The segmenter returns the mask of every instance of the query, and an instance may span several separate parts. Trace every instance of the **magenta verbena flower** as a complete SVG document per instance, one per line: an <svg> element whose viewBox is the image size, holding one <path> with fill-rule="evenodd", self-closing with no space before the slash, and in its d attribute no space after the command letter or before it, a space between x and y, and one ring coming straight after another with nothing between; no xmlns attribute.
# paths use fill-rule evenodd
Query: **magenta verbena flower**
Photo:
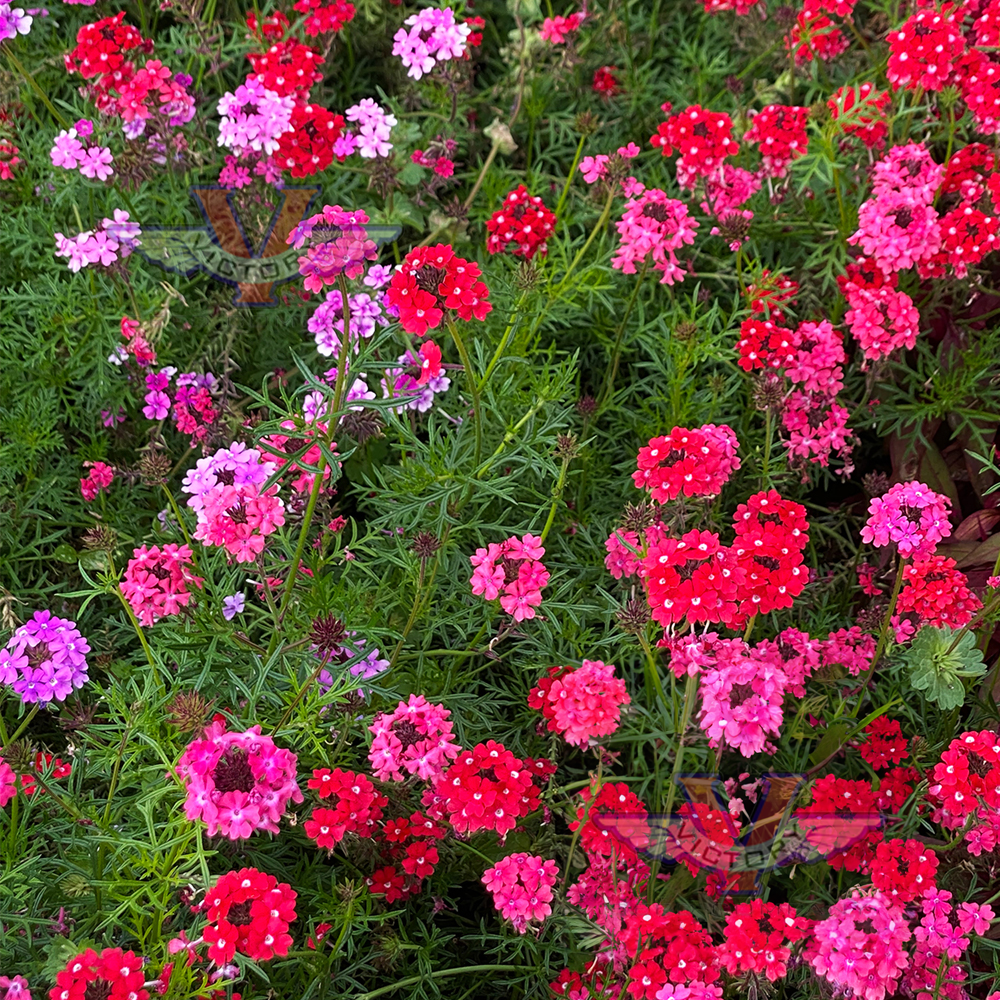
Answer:
<svg viewBox="0 0 1000 1000"><path fill-rule="evenodd" d="M500 543L490 543L487 548L479 548L469 560L474 569L470 582L473 595L482 595L487 602L499 599L502 608L518 622L534 618L542 599L541 591L548 582L550 575L540 560L544 553L540 538L526 534L519 540L515 535Z"/></svg>
<svg viewBox="0 0 1000 1000"><path fill-rule="evenodd" d="M279 822L289 802L302 803L303 796L296 779L297 756L289 750L278 748L270 737L261 735L261 726L254 726L240 733L226 731L224 722L218 721L206 728L203 739L192 741L185 750L175 770L186 787L187 795L184 807L188 819L205 821L209 836L219 833L232 840L249 838L257 829L277 834Z"/></svg>
<svg viewBox="0 0 1000 1000"><path fill-rule="evenodd" d="M912 481L893 485L882 497L872 499L869 506L869 518L862 530L862 539L879 548L895 542L902 557L931 554L939 541L951 534L952 528L948 515L951 501L948 497L938 494L921 482Z"/></svg>
<svg viewBox="0 0 1000 1000"><path fill-rule="evenodd" d="M699 223L691 217L685 203L668 197L663 190L649 189L627 202L625 213L616 225L620 238L619 247L611 265L627 274L635 273L638 265L651 258L652 267L662 273L660 283L671 284L684 279L686 272L680 266L675 251L686 244L693 244Z"/></svg>
<svg viewBox="0 0 1000 1000"><path fill-rule="evenodd" d="M86 655L91 649L73 621L53 616L49 610L35 611L31 619L14 631L5 648L0 651L0 683L8 685L19 695L25 704L64 701L73 689L80 689L88 679L88 667Z"/></svg>
<svg viewBox="0 0 1000 1000"><path fill-rule="evenodd" d="M556 862L525 853L516 853L501 859L495 865L484 872L481 880L493 896L496 909L510 922L518 933L524 934L531 923L540 924L552 913L551 904L559 871Z"/></svg>
<svg viewBox="0 0 1000 1000"><path fill-rule="evenodd" d="M415 774L424 781L430 781L438 777L462 749L452 741L453 735L450 711L441 706L429 703L423 696L411 694L407 702L401 701L392 713L378 713L369 729L375 736L368 755L375 776L380 780L403 781L406 776Z"/></svg>
<svg viewBox="0 0 1000 1000"><path fill-rule="evenodd" d="M176 615L189 604L192 595L188 587L200 587L204 580L193 573L192 552L189 546L170 543L161 546L143 546L133 550L133 558L129 560L120 589L141 624L149 627L165 616Z"/></svg>
<svg viewBox="0 0 1000 1000"><path fill-rule="evenodd" d="M911 960L904 946L912 935L902 908L878 891L868 896L855 889L849 898L838 900L830 909L828 917L815 925L806 956L816 973L833 986L838 992L871 1000L881 1000L888 995L895 995L897 981Z"/></svg>

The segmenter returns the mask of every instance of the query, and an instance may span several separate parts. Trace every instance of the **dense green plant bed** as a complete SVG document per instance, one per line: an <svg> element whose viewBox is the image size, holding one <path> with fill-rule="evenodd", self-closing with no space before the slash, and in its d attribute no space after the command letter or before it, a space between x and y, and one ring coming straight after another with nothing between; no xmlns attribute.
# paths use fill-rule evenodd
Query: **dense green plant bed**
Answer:
<svg viewBox="0 0 1000 1000"><path fill-rule="evenodd" d="M998 721L1000 314L1000 1L807 0L803 9L764 0L607 0L561 11L526 0L437 7L317 0L248 8L222 0L0 8L0 1000L499 997L996 999L1000 928L1000 741Z"/></svg>

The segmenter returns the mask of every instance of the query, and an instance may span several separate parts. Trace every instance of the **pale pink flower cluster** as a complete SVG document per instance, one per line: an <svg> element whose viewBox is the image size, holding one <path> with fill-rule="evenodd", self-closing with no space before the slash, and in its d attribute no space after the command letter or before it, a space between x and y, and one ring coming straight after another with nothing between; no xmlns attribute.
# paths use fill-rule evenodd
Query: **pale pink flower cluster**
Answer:
<svg viewBox="0 0 1000 1000"><path fill-rule="evenodd" d="M301 803L304 798L296 779L297 756L289 750L278 748L270 737L261 735L261 726L254 726L241 733L227 732L223 721L218 721L206 728L204 738L189 743L175 770L187 788L185 812L189 820L202 819L206 824L209 837L219 833L233 840L249 838L256 829L277 834L279 822L289 802Z"/></svg>
<svg viewBox="0 0 1000 1000"><path fill-rule="evenodd" d="M284 504L277 496L278 488L276 484L264 490L263 485L276 468L275 463L262 461L259 452L237 443L197 462L196 468L188 471L181 489L192 495L187 504L196 511L198 523L194 536L205 545L222 547L239 562L252 562L263 550L266 537L284 524Z"/></svg>
<svg viewBox="0 0 1000 1000"><path fill-rule="evenodd" d="M550 575L540 560L545 552L539 537L526 534L520 539L513 535L502 543L490 543L487 548L480 548L469 558L474 570L470 582L473 595L482 595L487 602L499 599L502 608L518 622L533 619L542 600L541 590L547 585Z"/></svg>
<svg viewBox="0 0 1000 1000"><path fill-rule="evenodd" d="M671 285L684 279L686 272L680 265L675 251L684 245L693 243L699 223L690 216L687 205L679 200L669 198L663 190L649 189L629 200L621 220L616 225L620 238L619 247L611 265L627 274L636 273L637 265L652 258L652 268L663 273L659 283Z"/></svg>
<svg viewBox="0 0 1000 1000"><path fill-rule="evenodd" d="M192 552L189 546L170 543L161 546L134 548L133 558L129 560L120 589L141 624L149 627L163 617L177 614L190 603L192 594L187 587L201 587L203 579L193 573Z"/></svg>
<svg viewBox="0 0 1000 1000"><path fill-rule="evenodd" d="M271 156L278 148L280 136L292 130L291 118L294 107L294 97L290 95L284 97L268 89L260 79L254 77L248 79L233 92L228 92L218 101L217 110L222 119L219 130L218 145L227 147L238 155L250 150Z"/></svg>
<svg viewBox="0 0 1000 1000"><path fill-rule="evenodd" d="M524 934L531 923L540 924L552 913L551 904L559 871L556 862L525 853L516 853L501 859L493 867L486 870L481 880L493 896L496 909L510 922L518 933Z"/></svg>
<svg viewBox="0 0 1000 1000"><path fill-rule="evenodd" d="M395 34L392 54L399 57L407 70L407 75L415 80L432 71L437 62L461 58L466 50L468 37L472 30L467 24L458 24L453 9L445 7L443 9L427 8L407 18L403 23L410 28L401 27Z"/></svg>
<svg viewBox="0 0 1000 1000"><path fill-rule="evenodd" d="M382 781L403 781L407 775L415 774L424 781L432 781L441 775L451 760L457 756L461 749L452 739L453 735L450 711L442 706L429 703L422 695L411 694L407 703L401 701L392 713L378 713L369 729L375 736L368 755L374 776Z"/></svg>
<svg viewBox="0 0 1000 1000"><path fill-rule="evenodd" d="M896 483L881 497L873 498L869 505L869 517L861 532L864 542L880 547L895 543L901 556L927 555L933 552L938 542L952 533L952 527L948 515L951 502L948 497L938 494L921 482Z"/></svg>
<svg viewBox="0 0 1000 1000"><path fill-rule="evenodd" d="M49 156L54 166L69 170L79 170L82 175L89 178L104 181L113 175L114 171L112 167L113 157L110 148L95 144L86 146L81 142L82 133L75 127L58 132Z"/></svg>
<svg viewBox="0 0 1000 1000"><path fill-rule="evenodd" d="M357 123L357 132L346 131L336 140L334 151L337 156L346 155L357 151L362 158L388 157L393 148L390 138L391 130L397 123L396 117L386 111L371 98L364 98L358 103L346 109L345 114L347 121Z"/></svg>
<svg viewBox="0 0 1000 1000"><path fill-rule="evenodd" d="M839 900L831 907L827 918L817 923L805 955L816 973L825 979L840 994L871 1000L883 1000L886 996L895 994L901 976L910 961L904 945L912 936L902 908L877 890L869 897L854 889L850 897Z"/></svg>
<svg viewBox="0 0 1000 1000"><path fill-rule="evenodd" d="M131 221L128 211L115 209L113 218L104 218L97 229L85 231L69 239L60 232L55 232L56 256L68 258L68 268L75 273L85 266L96 264L108 266L129 256L135 247L140 244L141 229L137 223Z"/></svg>
<svg viewBox="0 0 1000 1000"><path fill-rule="evenodd" d="M551 729L562 734L569 745L584 747L599 738L616 732L620 722L621 707L631 702L623 679L614 676L615 666L598 661L583 660L580 667L557 677L545 692L545 700L548 704L546 715L551 714Z"/></svg>

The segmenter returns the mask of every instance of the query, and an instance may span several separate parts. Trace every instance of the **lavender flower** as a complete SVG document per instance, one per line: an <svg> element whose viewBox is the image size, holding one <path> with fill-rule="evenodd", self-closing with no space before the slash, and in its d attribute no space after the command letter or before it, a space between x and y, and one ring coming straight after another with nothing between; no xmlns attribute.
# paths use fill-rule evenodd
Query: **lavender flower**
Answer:
<svg viewBox="0 0 1000 1000"><path fill-rule="evenodd" d="M231 621L236 615L243 613L245 606L245 598L242 592L237 593L223 598L223 616L227 621Z"/></svg>
<svg viewBox="0 0 1000 1000"><path fill-rule="evenodd" d="M4 649L0 650L0 682L11 686L25 704L64 701L74 688L81 688L88 679L88 668L85 654L90 651L89 645L72 621L53 616L48 610L35 612L32 618L14 632Z"/></svg>
<svg viewBox="0 0 1000 1000"><path fill-rule="evenodd" d="M25 35L29 33L33 20L32 16L26 14L22 8L12 8L9 3L0 3L0 42L15 38L17 34Z"/></svg>

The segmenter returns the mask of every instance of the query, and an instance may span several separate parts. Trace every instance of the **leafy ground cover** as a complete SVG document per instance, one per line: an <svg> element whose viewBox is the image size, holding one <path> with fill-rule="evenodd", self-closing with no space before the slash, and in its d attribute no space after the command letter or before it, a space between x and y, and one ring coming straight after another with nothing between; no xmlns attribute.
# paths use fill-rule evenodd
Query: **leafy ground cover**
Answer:
<svg viewBox="0 0 1000 1000"><path fill-rule="evenodd" d="M995 999L1000 941L1000 741L998 722L1000 312L999 3L807 0L801 9L767 0L604 0L581 9L510 0L444 7L317 0L249 8L223 0L102 1L31 10L0 2L0 628L0 999L71 1000L374 997Z"/></svg>

